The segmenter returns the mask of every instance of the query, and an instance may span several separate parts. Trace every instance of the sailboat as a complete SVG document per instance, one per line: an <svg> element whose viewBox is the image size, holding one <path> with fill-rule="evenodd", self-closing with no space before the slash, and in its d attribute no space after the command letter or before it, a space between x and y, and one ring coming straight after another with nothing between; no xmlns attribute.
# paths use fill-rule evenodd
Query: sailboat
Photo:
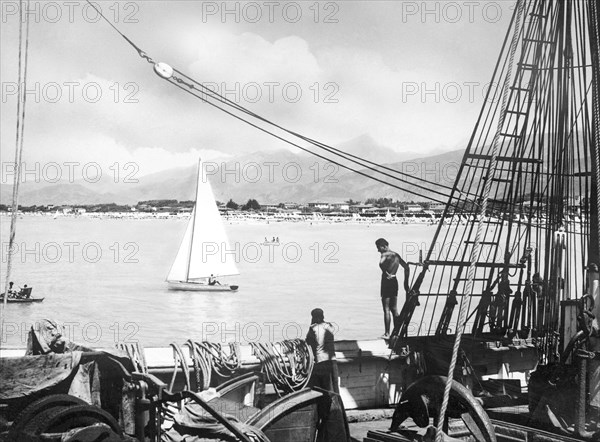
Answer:
<svg viewBox="0 0 600 442"><path fill-rule="evenodd" d="M198 167L197 186L195 204L185 234L166 280L170 290L191 291L237 291L239 286L226 284L218 282L217 278L239 274L235 261L235 255L232 251L214 197L211 185L207 180L202 178L200 161Z"/></svg>
<svg viewBox="0 0 600 442"><path fill-rule="evenodd" d="M390 209L388 209L385 216L385 222L392 222L393 219L391 214L389 210Z"/></svg>

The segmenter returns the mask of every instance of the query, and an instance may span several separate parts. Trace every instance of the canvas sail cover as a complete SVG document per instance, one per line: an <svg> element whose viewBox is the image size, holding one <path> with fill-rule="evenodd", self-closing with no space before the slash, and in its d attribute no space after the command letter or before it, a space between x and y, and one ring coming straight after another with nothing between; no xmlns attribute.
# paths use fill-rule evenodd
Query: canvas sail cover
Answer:
<svg viewBox="0 0 600 442"><path fill-rule="evenodd" d="M197 186L196 202L183 239L166 281L187 281L209 277L210 275L219 276L237 275L236 257L240 255L230 246L222 220L216 204L211 186L207 179L199 171Z"/></svg>

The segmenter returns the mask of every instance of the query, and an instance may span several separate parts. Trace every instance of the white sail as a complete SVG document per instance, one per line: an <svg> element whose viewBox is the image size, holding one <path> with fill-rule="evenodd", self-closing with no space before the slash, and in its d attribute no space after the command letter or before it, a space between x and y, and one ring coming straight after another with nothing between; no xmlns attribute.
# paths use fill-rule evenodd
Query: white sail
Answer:
<svg viewBox="0 0 600 442"><path fill-rule="evenodd" d="M207 179L202 179L201 173L201 164L199 170L197 184L196 202L183 239L166 281L186 281L207 278L211 275L217 276L227 276L239 274L236 264L236 258L240 255L239 250L230 246L222 220L215 201L211 186Z"/></svg>
<svg viewBox="0 0 600 442"><path fill-rule="evenodd" d="M188 222L184 237L180 245L178 252L167 277L167 281L187 281L188 277L188 267L189 269L188 261L190 256L192 232L194 225L195 214L196 208L194 207L191 218Z"/></svg>

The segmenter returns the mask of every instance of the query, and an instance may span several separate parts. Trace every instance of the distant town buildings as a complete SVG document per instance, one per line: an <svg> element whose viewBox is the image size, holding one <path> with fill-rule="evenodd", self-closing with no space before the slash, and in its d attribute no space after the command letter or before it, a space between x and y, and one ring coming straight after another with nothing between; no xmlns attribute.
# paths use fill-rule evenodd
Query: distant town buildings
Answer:
<svg viewBox="0 0 600 442"><path fill-rule="evenodd" d="M351 200L341 201L313 201L303 204L289 201L278 203L260 204L255 200L248 200L256 203L251 206L218 202L219 210L223 213L248 212L259 212L273 214L306 214L318 212L322 214L373 217L439 217L444 213L445 204L437 202L407 202L393 201L387 197L377 199L370 199L365 203ZM159 200L139 201L136 205L102 204L78 205L49 205L19 206L19 212L49 212L55 215L81 215L97 213L123 213L127 212L181 215L192 213L195 201ZM570 214L575 215L581 215L585 213L588 202L585 197L565 197L564 204ZM547 203L528 200L519 203L517 213L528 213L532 210L541 210ZM489 208L490 213L503 213L506 209L506 204L497 202ZM10 206L0 204L0 212L11 212Z"/></svg>

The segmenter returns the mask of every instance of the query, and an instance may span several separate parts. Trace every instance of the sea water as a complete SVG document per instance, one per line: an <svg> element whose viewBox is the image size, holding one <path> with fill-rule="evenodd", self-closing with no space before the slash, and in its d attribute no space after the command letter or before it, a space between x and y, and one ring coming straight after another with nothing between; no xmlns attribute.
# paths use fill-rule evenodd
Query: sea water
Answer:
<svg viewBox="0 0 600 442"><path fill-rule="evenodd" d="M418 261L420 249L425 253L435 231L435 226L420 224L297 222L271 222L225 221L230 243L229 250L206 245L205 253L229 253L236 260L240 275L221 280L241 287L237 292L181 292L168 290L165 278L176 255L187 224L184 218L152 219L121 219L63 216L59 217L24 215L18 220L11 278L19 286L33 286L32 296L46 298L39 304L8 304L5 313L3 346L25 347L27 331L35 322L48 317L63 325L65 334L69 339L94 347L111 347L117 342L139 342L145 346L165 346L174 341L181 343L188 339L222 342L248 342L299 338L305 336L310 320L310 311L317 306L324 310L326 320L335 323L337 339L372 339L384 333L379 290L380 279L379 256L374 243L381 236L408 261ZM2 215L2 288L6 274L8 247L9 218ZM275 238L280 239L278 244L264 243ZM402 279L400 293L403 301Z"/></svg>

